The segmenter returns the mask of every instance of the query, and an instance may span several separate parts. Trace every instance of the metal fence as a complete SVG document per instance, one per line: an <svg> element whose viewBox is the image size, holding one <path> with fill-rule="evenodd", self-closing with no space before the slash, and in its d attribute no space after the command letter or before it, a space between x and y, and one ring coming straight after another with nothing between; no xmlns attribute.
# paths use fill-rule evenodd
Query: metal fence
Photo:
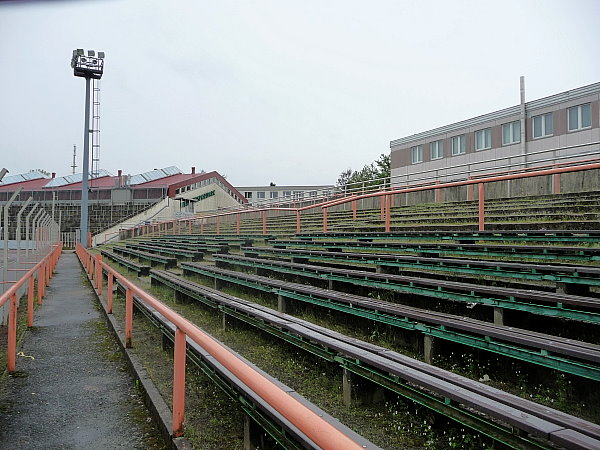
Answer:
<svg viewBox="0 0 600 450"><path fill-rule="evenodd" d="M51 246L59 241L58 225L44 209L38 207L38 203L31 205L31 197L27 200L16 215L9 216L10 206L19 192L13 194L2 208L2 239L1 243L2 257L0 280L1 292L5 294L21 277L23 272L28 270L48 253ZM6 324L8 315L8 307L2 307L2 324ZM14 229L14 239L9 239L9 232L10 228Z"/></svg>

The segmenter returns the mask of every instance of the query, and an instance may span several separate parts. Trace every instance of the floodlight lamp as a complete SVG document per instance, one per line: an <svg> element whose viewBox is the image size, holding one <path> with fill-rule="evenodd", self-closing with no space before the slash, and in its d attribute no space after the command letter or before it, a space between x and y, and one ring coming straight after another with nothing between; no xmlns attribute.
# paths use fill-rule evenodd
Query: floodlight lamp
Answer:
<svg viewBox="0 0 600 450"><path fill-rule="evenodd" d="M74 75L81 77L99 79L102 77L104 61L102 57L105 52L98 52L98 58L95 57L95 50L88 50L86 57L83 48L74 50L71 62L71 66L74 70Z"/></svg>
<svg viewBox="0 0 600 450"><path fill-rule="evenodd" d="M4 177L9 171L6 168L2 168L0 171L0 182Z"/></svg>

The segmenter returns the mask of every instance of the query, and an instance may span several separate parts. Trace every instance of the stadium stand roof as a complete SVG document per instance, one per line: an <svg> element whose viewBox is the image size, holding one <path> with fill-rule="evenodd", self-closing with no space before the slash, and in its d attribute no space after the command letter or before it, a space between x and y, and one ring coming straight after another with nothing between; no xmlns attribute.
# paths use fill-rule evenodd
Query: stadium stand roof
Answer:
<svg viewBox="0 0 600 450"><path fill-rule="evenodd" d="M83 177L83 173L79 173L66 176L56 178L52 178L45 186L45 188L61 187L78 183L78 184L82 182ZM96 179L106 177L113 177L107 170L102 169L98 171L97 176L90 176L89 179Z"/></svg>
<svg viewBox="0 0 600 450"><path fill-rule="evenodd" d="M42 185L40 180L47 181L47 179L41 172L37 171L31 171L31 172L9 176L5 176L0 183L0 187L2 187L18 183L23 183L31 181L37 181L37 185L38 184Z"/></svg>
<svg viewBox="0 0 600 450"><path fill-rule="evenodd" d="M119 170L119 175L115 176L105 170L100 170L97 177L90 177L89 184L90 189L111 189L119 187L126 188L166 188L168 197L175 197L179 189L188 189L199 186L203 181L213 178L225 188L228 192L242 203L247 203L246 199L223 177L217 171L196 173L194 167L189 175L184 173L176 166L170 166L162 169L157 169L132 176L123 174ZM24 191L48 191L81 190L82 184L82 173L58 177L52 174L52 178L48 178L40 172L33 171L27 173L5 177L0 184L0 192L10 192L22 187Z"/></svg>

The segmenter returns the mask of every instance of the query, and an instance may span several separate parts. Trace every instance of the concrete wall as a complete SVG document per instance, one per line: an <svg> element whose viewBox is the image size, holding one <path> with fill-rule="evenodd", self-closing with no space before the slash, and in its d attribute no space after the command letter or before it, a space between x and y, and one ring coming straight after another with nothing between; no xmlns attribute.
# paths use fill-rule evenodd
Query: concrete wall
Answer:
<svg viewBox="0 0 600 450"><path fill-rule="evenodd" d="M193 212L198 213L211 211L238 206L241 204L230 195L218 183L214 183L180 194L176 199L166 198L144 212L116 225L110 229L94 236L92 240L93 245L99 245L110 242L114 242L119 240L119 231L135 227L148 222L160 222L175 219L179 213L183 213L188 211L187 207L182 207L182 202L177 199L194 199L212 191L216 194L197 201L193 202Z"/></svg>
<svg viewBox="0 0 600 450"><path fill-rule="evenodd" d="M491 199L545 195L553 194L555 182L554 175L502 181L485 184L485 199ZM560 174L559 179L559 193L571 193L600 191L600 169L589 170L589 171ZM403 194L397 194L394 205L398 206L413 205L423 203L436 203L435 190L430 191L418 192ZM460 202L468 200L468 186L463 186L441 189L440 202ZM472 185L472 200L478 200L478 185Z"/></svg>
<svg viewBox="0 0 600 450"><path fill-rule="evenodd" d="M175 217L175 202L171 199L167 197L161 201L157 202L154 206L135 216L125 221L118 224L107 230L92 237L92 246L99 245L106 243L120 240L119 231L137 226L147 221L161 221L171 219Z"/></svg>
<svg viewBox="0 0 600 450"><path fill-rule="evenodd" d="M218 184L214 183L191 190L177 196L175 202L178 206L180 203L177 199L191 199L193 202L193 212L195 213L213 211L224 208L239 207L241 204L225 191ZM205 199L194 200L200 197L210 194L213 190L215 195L207 196ZM186 211L190 210L183 207L180 210L177 205L176 210Z"/></svg>

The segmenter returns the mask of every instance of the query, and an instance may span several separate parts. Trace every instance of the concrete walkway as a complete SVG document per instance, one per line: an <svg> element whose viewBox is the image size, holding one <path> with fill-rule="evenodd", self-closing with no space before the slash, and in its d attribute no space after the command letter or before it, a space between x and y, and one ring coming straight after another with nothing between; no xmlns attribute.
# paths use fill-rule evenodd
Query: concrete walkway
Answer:
<svg viewBox="0 0 600 450"><path fill-rule="evenodd" d="M0 449L68 449L161 448L160 438L148 419L149 415L141 402L118 348L96 308L97 302L74 253L63 253L46 294L43 305L37 310L33 329L26 336L21 347L24 356L17 357L17 376L8 377L0 394Z"/></svg>

